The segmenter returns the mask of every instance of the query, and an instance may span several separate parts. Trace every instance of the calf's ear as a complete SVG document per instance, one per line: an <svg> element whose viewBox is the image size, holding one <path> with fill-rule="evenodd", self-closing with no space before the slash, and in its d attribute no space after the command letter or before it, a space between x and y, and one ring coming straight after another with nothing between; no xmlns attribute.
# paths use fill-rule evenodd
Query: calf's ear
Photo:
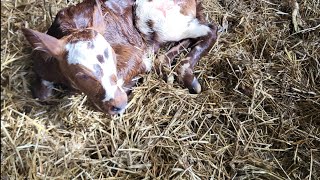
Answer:
<svg viewBox="0 0 320 180"><path fill-rule="evenodd" d="M43 33L33 30L25 28L23 28L21 29L24 35L33 48L37 50L43 51L55 57L58 57L62 55L64 48L64 43L63 41L44 33Z"/></svg>
<svg viewBox="0 0 320 180"><path fill-rule="evenodd" d="M94 29L98 31L99 33L103 35L105 31L106 27L106 25L104 21L104 17L103 13L101 9L101 5L100 0L95 0L96 6L94 8L92 25Z"/></svg>

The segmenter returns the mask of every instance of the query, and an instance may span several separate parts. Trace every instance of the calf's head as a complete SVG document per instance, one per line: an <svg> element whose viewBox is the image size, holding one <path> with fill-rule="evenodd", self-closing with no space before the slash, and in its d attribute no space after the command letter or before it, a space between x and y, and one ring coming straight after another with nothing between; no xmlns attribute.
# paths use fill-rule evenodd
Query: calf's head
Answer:
<svg viewBox="0 0 320 180"><path fill-rule="evenodd" d="M32 46L37 50L43 51L55 57L55 60L59 61L59 66L63 74L69 81L71 86L85 93L98 108L103 111L110 114L116 114L121 113L125 110L127 103L127 95L122 88L123 80L117 77L116 58L113 50L110 45L100 33L93 29L88 28L86 29L76 30L71 34L60 39L56 39L55 37L29 29L23 28L22 31L25 36Z"/></svg>

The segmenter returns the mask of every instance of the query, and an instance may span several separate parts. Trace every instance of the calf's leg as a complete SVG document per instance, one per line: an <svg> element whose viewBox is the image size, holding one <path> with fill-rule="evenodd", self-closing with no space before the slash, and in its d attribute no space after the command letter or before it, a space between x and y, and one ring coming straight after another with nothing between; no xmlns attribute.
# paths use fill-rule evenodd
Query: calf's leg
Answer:
<svg viewBox="0 0 320 180"><path fill-rule="evenodd" d="M178 45L174 46L166 53L161 55L157 58L156 58L154 62L155 66L155 69L157 73L158 74L166 81L171 70L171 66L173 59L179 55L181 51L185 49L189 46L191 42L190 39L186 39L186 40L181 41Z"/></svg>
<svg viewBox="0 0 320 180"><path fill-rule="evenodd" d="M177 66L176 70L178 78L178 81L188 88L190 93L200 93L201 91L201 86L198 81L194 74L194 67L201 57L202 57L208 53L208 52L215 42L217 38L217 26L213 25L207 25L209 26L211 30L206 36L199 38L197 38L197 40L195 44L192 49L187 55Z"/></svg>
<svg viewBox="0 0 320 180"><path fill-rule="evenodd" d="M39 77L37 77L35 81L32 85L31 90L34 97L34 98L38 98L40 100L45 100L52 95L53 85L53 83L49 81L44 80Z"/></svg>
<svg viewBox="0 0 320 180"><path fill-rule="evenodd" d="M157 73L161 76L167 81L168 80L168 76L171 70L171 66L173 59L179 55L181 51L189 47L191 43L194 45L190 52L187 55L177 66L176 69L177 77L178 81L184 85L184 87L188 88L190 93L201 93L201 86L198 81L194 74L194 67L201 57L206 55L215 42L217 38L217 26L213 25L208 25L210 29L209 33L205 36L191 40L192 39L187 39L182 41L177 45L173 47L166 53L155 60L155 69Z"/></svg>
<svg viewBox="0 0 320 180"><path fill-rule="evenodd" d="M195 45L189 53L186 58L185 58L179 63L177 68L176 69L177 74L178 78L178 81L188 88L191 93L200 93L201 91L201 86L198 81L196 77L194 75L194 67L201 57L202 57L208 53L208 52L215 42L217 38L217 26L213 24L209 24L208 26L210 29L209 33L205 36L194 39L196 40ZM204 17L203 9L204 9L201 3L201 1L196 1L196 17L201 24L206 24L205 15Z"/></svg>

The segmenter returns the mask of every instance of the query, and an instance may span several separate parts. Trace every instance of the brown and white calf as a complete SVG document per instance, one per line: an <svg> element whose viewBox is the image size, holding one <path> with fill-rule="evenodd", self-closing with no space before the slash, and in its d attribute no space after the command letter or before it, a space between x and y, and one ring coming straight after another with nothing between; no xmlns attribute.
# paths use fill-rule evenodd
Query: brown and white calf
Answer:
<svg viewBox="0 0 320 180"><path fill-rule="evenodd" d="M202 3L201 5L201 0L136 0L136 6L135 11L136 15L135 22L136 20L136 25L139 30L152 45L156 49L162 44L168 42L175 42L179 41L180 43L172 48L165 54L156 59L155 66L156 71L161 74L166 78L171 68L170 66L174 58L184 49L188 47L192 47L191 51L187 54L187 56L179 62L175 70L177 75L178 81L188 88L191 93L201 93L201 86L195 76L193 71L194 67L200 58L204 56L210 49L216 40L217 36L217 28L215 25L207 23L204 17Z"/></svg>
<svg viewBox="0 0 320 180"><path fill-rule="evenodd" d="M189 90L199 93L202 88L193 74L193 69L196 63L211 47L216 39L216 26L207 25L203 17L200 3L194 0L115 0L101 1L86 0L76 5L68 7L59 11L53 23L45 34L34 30L23 28L22 31L35 50L33 53L34 69L37 75L37 80L33 87L33 93L35 97L44 100L52 94L52 88L55 83L63 84L71 89L85 93L98 109L109 114L123 113L127 105L128 100L127 93L136 83L136 78L141 74L151 70L153 62L149 57L150 49L157 50L163 43L183 41L164 55L159 57L155 64L157 72L165 75L164 69L170 66L172 59L178 55L181 49L189 46L193 48L177 68L178 78Z"/></svg>

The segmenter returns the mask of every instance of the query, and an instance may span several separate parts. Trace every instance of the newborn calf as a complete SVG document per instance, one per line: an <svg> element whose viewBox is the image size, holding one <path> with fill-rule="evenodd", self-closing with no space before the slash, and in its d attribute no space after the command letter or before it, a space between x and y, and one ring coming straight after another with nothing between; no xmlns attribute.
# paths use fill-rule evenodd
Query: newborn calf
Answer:
<svg viewBox="0 0 320 180"><path fill-rule="evenodd" d="M162 43L186 39L182 44L187 45L196 44L185 59L181 62L178 71L179 79L188 88L198 93L201 91L201 87L193 74L193 68L196 63L212 45L216 38L216 28L206 25L199 9L201 5L195 1L162 0L148 1L117 0L99 1L86 0L76 5L60 10L46 34L23 27L22 31L35 50L33 53L34 69L37 75L37 80L33 86L33 95L42 100L48 98L52 93L53 85L57 83L62 84L73 90L85 93L97 108L106 113L113 114L123 113L127 105L127 93L135 83L137 76L150 70L153 62L148 58L148 54L153 47L159 48ZM163 66L169 66L173 58L178 54L183 45L179 44L154 63L158 72L162 73Z"/></svg>

